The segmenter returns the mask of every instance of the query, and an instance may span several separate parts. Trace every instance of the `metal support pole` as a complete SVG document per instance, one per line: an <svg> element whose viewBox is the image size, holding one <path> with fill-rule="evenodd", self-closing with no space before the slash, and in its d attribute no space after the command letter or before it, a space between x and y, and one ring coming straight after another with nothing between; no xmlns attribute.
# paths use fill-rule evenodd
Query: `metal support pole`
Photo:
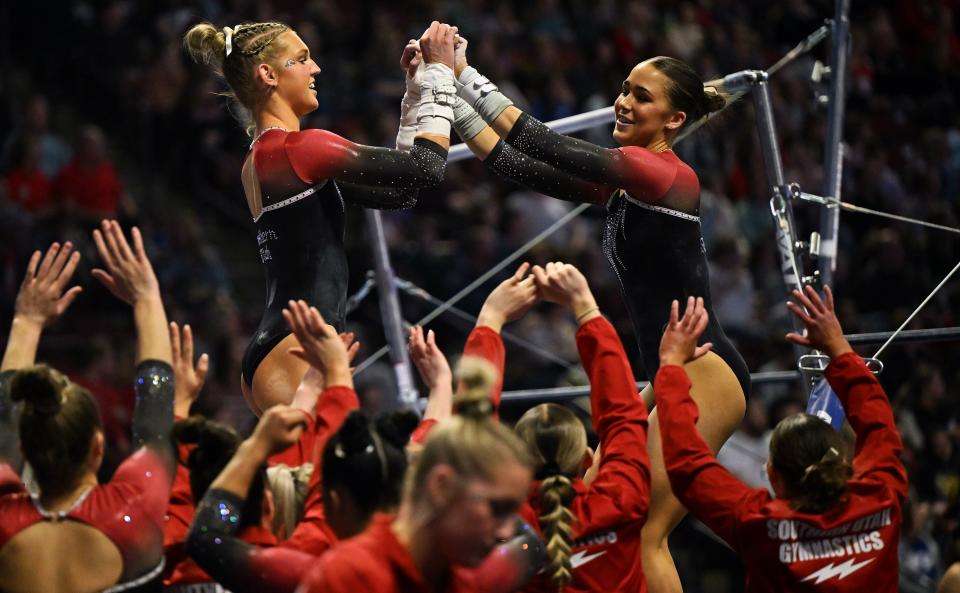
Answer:
<svg viewBox="0 0 960 593"><path fill-rule="evenodd" d="M395 278L391 265L384 235L380 211L368 209L365 212L369 230L374 246L373 253L380 308L391 361L397 380L399 401L399 405L408 409L417 410L418 393L415 386L405 340Z"/></svg>
<svg viewBox="0 0 960 593"><path fill-rule="evenodd" d="M849 14L850 0L835 0L835 17L832 22L832 47L828 112L828 128L825 142L824 179L823 195L837 200L841 199L841 185L843 161L843 150L842 141L845 106L845 95L850 45ZM833 285L832 275L836 266L837 242L840 208L825 206L821 210L820 223L821 249L819 261L820 278L823 285Z"/></svg>
<svg viewBox="0 0 960 593"><path fill-rule="evenodd" d="M803 272L797 247L796 232L790 200L792 190L785 182L781 157L779 151L766 73L758 72L755 76L752 92L761 148L767 179L771 189L771 210L775 221L778 248L781 258L782 273L788 291L803 288ZM795 316L791 316L795 332L802 332L805 327ZM807 351L803 348L794 344L793 349L798 361ZM807 383L811 383L811 377L806 377Z"/></svg>

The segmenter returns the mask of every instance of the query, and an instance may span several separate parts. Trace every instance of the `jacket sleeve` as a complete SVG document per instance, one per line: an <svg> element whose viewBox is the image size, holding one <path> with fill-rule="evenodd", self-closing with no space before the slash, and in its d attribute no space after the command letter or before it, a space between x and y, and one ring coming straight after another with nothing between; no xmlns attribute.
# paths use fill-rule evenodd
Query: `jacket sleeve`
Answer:
<svg viewBox="0 0 960 593"><path fill-rule="evenodd" d="M600 439L602 452L598 474L584 498L584 511L590 514L589 521L592 525L621 523L625 520L645 518L649 507L650 483L650 462L646 447L648 420L646 407L637 389L636 382L624 349L613 326L604 317L597 317L579 327L576 338L578 349L583 365L590 379L592 416L594 427Z"/></svg>
<svg viewBox="0 0 960 593"><path fill-rule="evenodd" d="M906 471L899 457L903 446L895 424L893 413L883 388L858 355L852 352L843 355L832 361L825 372L826 377L840 400L849 421L857 436L855 457L853 461L856 478L879 480L891 488L902 498L906 496L908 487Z"/></svg>
<svg viewBox="0 0 960 593"><path fill-rule="evenodd" d="M740 513L757 508L770 500L769 494L763 489L752 490L741 482L720 464L697 430L698 408L690 394L691 381L681 366L667 365L660 367L655 379L654 387L664 462L674 494L692 513L732 547L738 548L737 526Z"/></svg>
<svg viewBox="0 0 960 593"><path fill-rule="evenodd" d="M501 335L487 326L477 326L471 331L464 348L463 356L474 356L488 361L496 368L496 380L491 395L491 401L495 410L499 408L502 396L503 382L505 367L505 348Z"/></svg>

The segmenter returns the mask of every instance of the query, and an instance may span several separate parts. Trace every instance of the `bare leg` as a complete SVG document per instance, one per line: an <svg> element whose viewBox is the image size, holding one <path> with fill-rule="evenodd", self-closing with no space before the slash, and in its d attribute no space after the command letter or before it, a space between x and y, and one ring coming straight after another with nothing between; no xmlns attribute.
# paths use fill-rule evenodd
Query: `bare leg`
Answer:
<svg viewBox="0 0 960 593"><path fill-rule="evenodd" d="M300 346L294 334L290 334L275 346L256 368L251 387L241 378L241 386L244 397L253 412L259 416L267 409L278 404L289 405L308 367L307 363L288 353L289 349Z"/></svg>
<svg viewBox="0 0 960 593"><path fill-rule="evenodd" d="M960 593L960 562L956 562L950 566L944 575L937 589L937 593Z"/></svg>
<svg viewBox="0 0 960 593"><path fill-rule="evenodd" d="M648 592L653 593L682 593L681 583L668 546L668 535L688 512L673 495L664 466L657 410L653 409L649 417L648 450L651 460L651 504L648 519L642 530L642 561ZM699 408L698 430L715 454L738 426L745 412L745 397L736 376L719 356L712 352L684 367L692 382L691 395ZM642 394L646 402L653 402L652 386L647 386Z"/></svg>

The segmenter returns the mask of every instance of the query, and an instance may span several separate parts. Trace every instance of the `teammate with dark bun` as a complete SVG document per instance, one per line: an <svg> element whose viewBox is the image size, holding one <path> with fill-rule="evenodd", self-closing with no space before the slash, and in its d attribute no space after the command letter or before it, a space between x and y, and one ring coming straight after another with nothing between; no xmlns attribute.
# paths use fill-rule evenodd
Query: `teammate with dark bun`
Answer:
<svg viewBox="0 0 960 593"><path fill-rule="evenodd" d="M323 129L300 130L300 118L318 107L314 78L321 72L301 38L284 23L265 22L218 28L206 22L194 26L185 34L184 45L195 60L212 66L224 76L234 98L251 120L244 122L253 140L241 174L249 209L257 228L257 242L267 281L265 312L243 358L241 383L244 395L256 414L278 403L289 404L307 364L288 352L296 343L280 314L288 299L303 299L320 310L325 318L340 330L344 324L348 266L343 245L345 202L376 208L402 208L414 205L418 188L435 185L442 179L446 160L454 94L452 66L454 28L434 21L419 42L425 64L418 92L415 133L409 151L362 146Z"/></svg>
<svg viewBox="0 0 960 593"><path fill-rule="evenodd" d="M490 81L466 63L466 40L460 39L455 64L461 101L456 104L454 127L477 157L499 174L542 193L565 200L606 205L608 211L602 249L619 280L647 374L654 378L658 369L657 347L672 300L700 294L711 308L708 265L699 223L700 187L696 173L670 149L681 131L725 105L725 97L715 86L706 86L688 64L671 57L654 57L636 65L623 82L615 102L616 125L612 136L621 148L608 149L554 132L531 116L517 109ZM713 351L690 363L687 370L695 378L692 395L703 411L699 426L710 447L716 452L740 424L750 389L749 372L744 361L713 316L703 338L714 343ZM686 512L671 492L661 458L658 415L655 409L650 413L651 505L642 540L643 568L649 590L655 593L678 593L682 587L667 544L668 536ZM653 389L647 387L642 394L648 406L654 406Z"/></svg>
<svg viewBox="0 0 960 593"><path fill-rule="evenodd" d="M32 471L35 490L28 494L18 475L19 461L6 450L0 452L0 492L9 492L0 497L0 590L18 593L52 591L67 593L110 590L159 591L163 560L163 520L173 474L173 454L169 436L173 418L173 380L170 345L159 288L138 230L134 227L132 249L116 221L105 221L93 237L106 269L94 269L94 275L116 296L132 306L137 330L136 405L133 420L134 454L120 465L109 484L97 484L97 473L104 456L104 437L100 412L92 395L47 365L33 365L42 328L65 311L79 289L64 291L80 259L69 244L52 246L41 262L40 252L34 253L17 297L14 320L3 361L0 385L0 435L19 435L19 446ZM14 402L23 402L19 423L13 418Z"/></svg>
<svg viewBox="0 0 960 593"><path fill-rule="evenodd" d="M664 460L674 492L690 511L737 552L746 566L746 592L837 592L870 591L896 593L898 589L898 549L902 503L908 488L906 470L898 457L903 449L889 402L879 382L849 345L835 316L831 291L825 286L825 301L809 286L804 294L795 290L789 308L806 325L805 335L787 334L789 341L824 352L832 359L824 374L841 402L856 436L856 449L851 466L842 437L829 424L812 415L798 414L781 420L770 440L770 456L766 467L775 496L763 488L750 489L719 464L695 426L699 406L690 398L691 380L682 366L698 351L697 340L708 323L703 299L688 300L683 318L678 318L678 305L675 301L660 349L661 366L654 384L662 427Z"/></svg>

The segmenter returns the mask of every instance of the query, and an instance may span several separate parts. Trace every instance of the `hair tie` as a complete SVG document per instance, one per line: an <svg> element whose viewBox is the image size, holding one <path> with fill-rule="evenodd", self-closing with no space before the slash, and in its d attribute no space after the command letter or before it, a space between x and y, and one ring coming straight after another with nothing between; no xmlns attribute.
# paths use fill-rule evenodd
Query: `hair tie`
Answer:
<svg viewBox="0 0 960 593"><path fill-rule="evenodd" d="M824 463L832 461L835 461L840 458L840 454L838 450L834 447L830 447L825 453L821 459L819 463Z"/></svg>
<svg viewBox="0 0 960 593"><path fill-rule="evenodd" d="M225 36L225 57L229 57L232 51L232 37L235 31L229 27L224 27L222 30Z"/></svg>
<svg viewBox="0 0 960 593"><path fill-rule="evenodd" d="M562 471L555 461L551 461L544 464L536 474L535 479L542 480L562 474Z"/></svg>

